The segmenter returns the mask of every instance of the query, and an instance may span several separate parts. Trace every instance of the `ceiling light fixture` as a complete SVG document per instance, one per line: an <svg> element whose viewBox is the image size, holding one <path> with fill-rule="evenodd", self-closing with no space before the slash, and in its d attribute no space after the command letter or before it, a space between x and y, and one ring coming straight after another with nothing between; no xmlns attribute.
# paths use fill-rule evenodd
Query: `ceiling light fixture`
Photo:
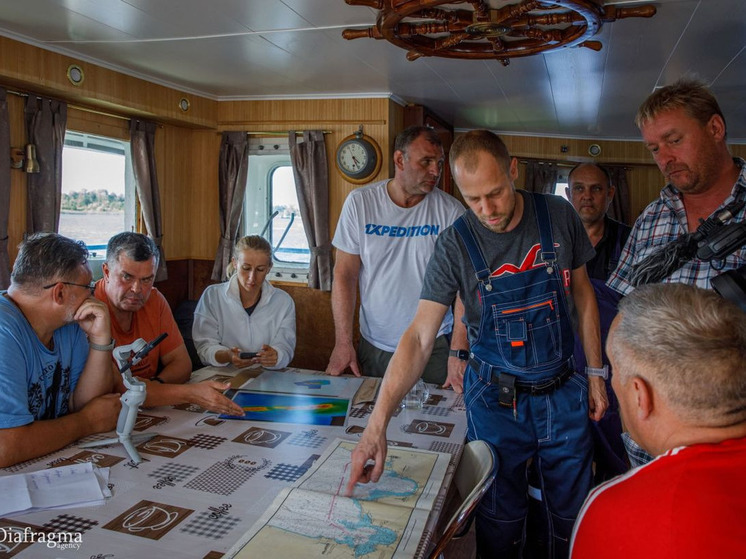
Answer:
<svg viewBox="0 0 746 559"><path fill-rule="evenodd" d="M84 72L82 68L76 64L72 64L68 66L66 73L67 77L71 84L75 86L81 86L85 78Z"/></svg>
<svg viewBox="0 0 746 559"><path fill-rule="evenodd" d="M473 59L498 59L504 65L508 65L512 57L528 56L562 48L579 46L598 51L602 48L601 42L588 40L599 32L603 24L630 17L652 17L657 12L653 4L630 7L603 6L600 0L525 0L515 3L498 2L502 7L492 8L496 1L474 0L344 0L348 5L363 6L379 10L375 26L364 29L345 29L342 34L345 39L367 38L384 39L408 51L407 60L413 60L427 56ZM463 4L472 9L460 9L456 4Z"/></svg>

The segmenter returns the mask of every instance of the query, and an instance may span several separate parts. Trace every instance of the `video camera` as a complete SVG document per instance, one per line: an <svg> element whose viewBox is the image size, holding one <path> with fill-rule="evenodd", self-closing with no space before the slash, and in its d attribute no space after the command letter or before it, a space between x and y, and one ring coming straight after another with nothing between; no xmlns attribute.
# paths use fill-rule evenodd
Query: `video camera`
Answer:
<svg viewBox="0 0 746 559"><path fill-rule="evenodd" d="M733 217L744 206L744 202L734 202L726 208L728 215L722 216L717 220L705 222L708 226L702 232L702 237L698 242L696 255L698 259L711 262L724 259L731 254L746 244L746 222L739 222L724 224L723 222ZM713 288L721 297L738 305L742 310L746 311L746 264L736 269L729 270L713 278L711 282ZM698 233L703 227L698 228Z"/></svg>

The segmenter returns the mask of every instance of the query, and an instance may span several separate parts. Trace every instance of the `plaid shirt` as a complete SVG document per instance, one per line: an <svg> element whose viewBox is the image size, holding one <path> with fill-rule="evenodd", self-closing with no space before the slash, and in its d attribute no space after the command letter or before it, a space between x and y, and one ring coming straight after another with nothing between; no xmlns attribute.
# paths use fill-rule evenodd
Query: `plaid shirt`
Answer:
<svg viewBox="0 0 746 559"><path fill-rule="evenodd" d="M621 436L625 449L627 453L631 468L638 467L652 461L655 457L647 452L633 440L628 432L623 432Z"/></svg>
<svg viewBox="0 0 746 559"><path fill-rule="evenodd" d="M618 266L607 282L609 287L624 295L631 293L634 289L629 280L635 264L667 244L688 232L687 218L680 192L669 183L662 190L658 199L648 205L636 221L632 231L621 255ZM664 283L685 283L711 289L711 279L725 271L738 268L746 263L746 245L722 261L716 261L714 266L709 262L700 260L695 257L663 280ZM734 200L746 200L746 161L740 158L734 158L741 171L729 197L724 201L715 213ZM739 211L732 222L746 221L746 206Z"/></svg>

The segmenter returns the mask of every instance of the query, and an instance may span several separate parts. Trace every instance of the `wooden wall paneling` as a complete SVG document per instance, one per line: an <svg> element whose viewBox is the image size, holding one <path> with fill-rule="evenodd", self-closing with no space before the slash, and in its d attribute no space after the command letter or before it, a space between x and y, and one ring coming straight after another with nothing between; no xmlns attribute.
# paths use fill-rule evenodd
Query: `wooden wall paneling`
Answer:
<svg viewBox="0 0 746 559"><path fill-rule="evenodd" d="M221 234L220 228L219 205L218 164L221 136L214 131L193 131L191 137L190 159L188 163L190 171L190 179L187 184L190 190L191 200L189 228L191 232L191 240L189 257L195 259L214 259Z"/></svg>
<svg viewBox="0 0 746 559"><path fill-rule="evenodd" d="M10 87L60 98L75 103L106 111L154 119L165 122L173 122L195 127L214 128L216 119L217 101L189 94L72 58L48 51L4 37L0 37L0 82ZM74 63L83 68L85 79L81 85L75 86L69 82L66 75L68 66ZM189 110L185 112L178 107L179 100L184 97L190 102Z"/></svg>
<svg viewBox="0 0 746 559"><path fill-rule="evenodd" d="M573 162L587 162L641 164L653 164L652 157L641 141L627 141L584 139L569 139L501 134L500 135L511 154L517 156L563 160ZM595 158L589 155L588 149L591 144L597 144L602 148L601 155ZM566 146L568 151L562 152L562 146Z"/></svg>
<svg viewBox="0 0 746 559"><path fill-rule="evenodd" d="M67 129L80 132L118 139L124 141L130 142L130 134L129 130L130 122L129 118L125 117L117 117L88 111L73 107L68 107Z"/></svg>
<svg viewBox="0 0 746 559"><path fill-rule="evenodd" d="M406 127L405 122L404 107L396 103L392 102L389 105L389 117L391 124L389 128L388 148L389 154L389 168L386 178L393 178L395 172L393 160L393 154L396 135Z"/></svg>
<svg viewBox="0 0 746 559"><path fill-rule="evenodd" d="M183 259L167 260L168 270L168 279L163 281L156 282L154 285L165 297L171 308L173 313L181 302L189 299L189 288L190 284L189 271L191 264L189 260Z"/></svg>
<svg viewBox="0 0 746 559"><path fill-rule="evenodd" d="M192 269L190 281L191 282L190 289L191 294L190 297L194 300L199 300L205 288L217 282L211 279L211 275L214 263L214 259L206 260L207 259L191 260L192 264Z"/></svg>
<svg viewBox="0 0 746 559"><path fill-rule="evenodd" d="M190 151L192 130L171 125L164 125L156 130L156 151L158 159L157 167L160 189L163 232L164 237L163 244L167 260L191 258L192 238L198 234L192 226L194 222L192 214L192 188L190 184L193 179L188 161Z"/></svg>

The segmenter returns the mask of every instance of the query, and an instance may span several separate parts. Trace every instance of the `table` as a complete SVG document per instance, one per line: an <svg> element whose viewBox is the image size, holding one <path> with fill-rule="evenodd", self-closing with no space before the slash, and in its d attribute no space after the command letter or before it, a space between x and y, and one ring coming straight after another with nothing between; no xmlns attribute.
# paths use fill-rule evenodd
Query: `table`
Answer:
<svg viewBox="0 0 746 559"><path fill-rule="evenodd" d="M345 426L294 424L222 419L193 405L143 409L138 416L136 432L158 432L156 437L138 446L144 461L139 464L132 463L121 445L83 450L77 444L110 437L108 433L88 437L55 453L0 470L0 475L34 471L54 466L89 461L101 467L109 467L113 497L101 506L41 511L0 519L0 541L9 531L62 532L81 533L79 549L49 548L47 544L0 542L0 557L38 558L53 557L80 557L102 559L137 557L219 559L259 518L281 490L297 481L335 438L358 440L374 404L365 401L351 407ZM462 395L432 387L429 405L420 410L402 409L391 421L387 434L391 444L450 453L449 469L416 555L425 554L463 447L467 425ZM195 372L191 381L229 377L239 372L235 369L206 367ZM298 372L320 374L324 373L287 368L288 375Z"/></svg>

